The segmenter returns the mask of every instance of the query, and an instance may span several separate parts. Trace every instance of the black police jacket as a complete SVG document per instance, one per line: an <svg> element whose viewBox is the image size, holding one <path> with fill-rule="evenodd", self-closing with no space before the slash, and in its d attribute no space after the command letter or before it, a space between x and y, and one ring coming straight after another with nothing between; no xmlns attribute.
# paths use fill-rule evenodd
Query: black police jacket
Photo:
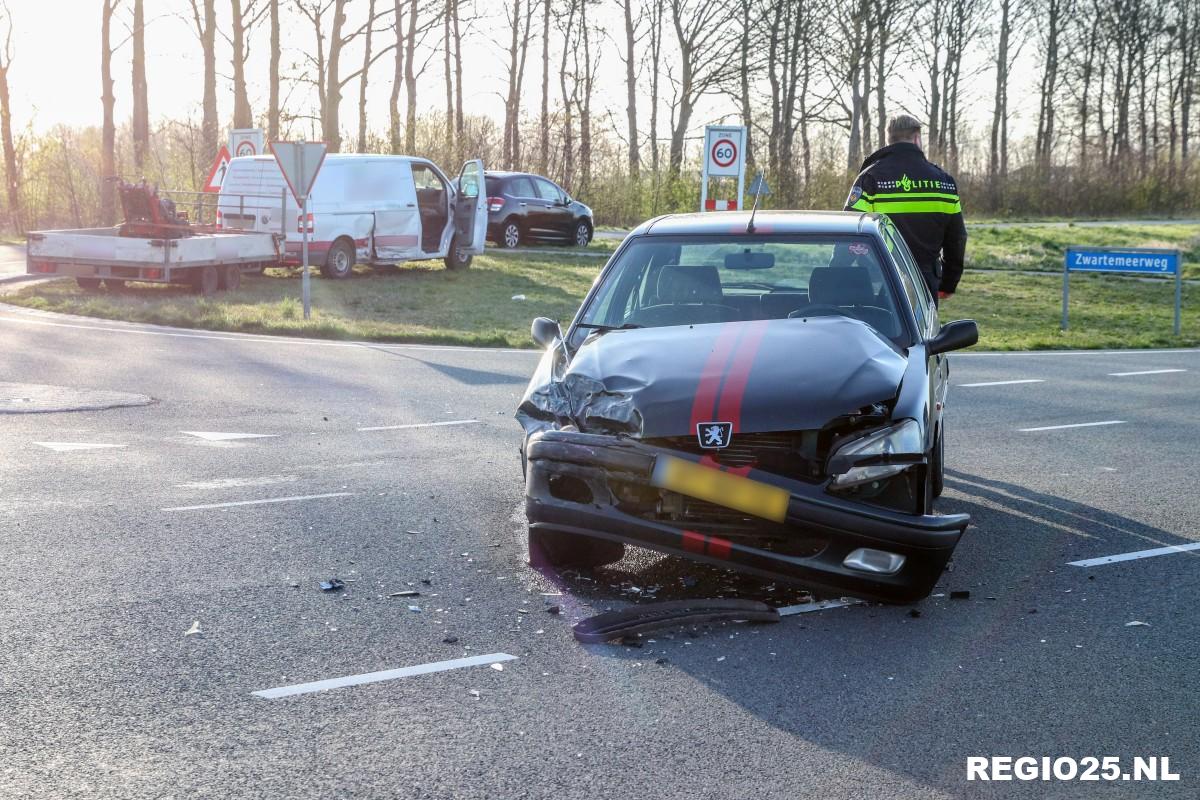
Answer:
<svg viewBox="0 0 1200 800"><path fill-rule="evenodd" d="M914 143L898 142L880 149L866 158L847 198L845 209L886 214L893 221L934 290L954 293L961 278L967 237L956 183L953 177L927 159Z"/></svg>

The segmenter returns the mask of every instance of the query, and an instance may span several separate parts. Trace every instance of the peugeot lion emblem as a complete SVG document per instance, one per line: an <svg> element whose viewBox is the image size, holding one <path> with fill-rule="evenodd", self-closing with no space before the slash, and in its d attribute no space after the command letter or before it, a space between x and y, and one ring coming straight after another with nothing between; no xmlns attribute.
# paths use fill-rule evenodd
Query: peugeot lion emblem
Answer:
<svg viewBox="0 0 1200 800"><path fill-rule="evenodd" d="M703 422L697 424L697 434L700 447L706 449L721 449L726 447L730 444L732 432L732 422Z"/></svg>

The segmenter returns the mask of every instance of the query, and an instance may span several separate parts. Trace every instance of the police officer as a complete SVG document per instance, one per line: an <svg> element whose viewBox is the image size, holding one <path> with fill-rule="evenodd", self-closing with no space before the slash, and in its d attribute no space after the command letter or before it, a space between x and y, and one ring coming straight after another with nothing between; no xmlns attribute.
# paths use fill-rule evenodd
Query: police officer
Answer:
<svg viewBox="0 0 1200 800"><path fill-rule="evenodd" d="M921 147L921 123L910 115L900 115L890 120L887 130L889 144L866 158L847 198L845 210L883 213L890 217L908 245L934 297L944 299L954 293L961 277L967 236L955 179L941 168L926 159Z"/></svg>

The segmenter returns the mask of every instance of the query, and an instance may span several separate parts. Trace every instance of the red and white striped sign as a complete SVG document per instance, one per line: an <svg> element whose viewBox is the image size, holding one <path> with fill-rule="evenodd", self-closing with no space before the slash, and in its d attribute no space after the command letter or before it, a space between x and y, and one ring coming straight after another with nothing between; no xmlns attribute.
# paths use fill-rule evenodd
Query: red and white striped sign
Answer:
<svg viewBox="0 0 1200 800"><path fill-rule="evenodd" d="M736 211L738 208L738 202L736 199L724 200L717 200L713 198L707 198L705 202L705 211Z"/></svg>

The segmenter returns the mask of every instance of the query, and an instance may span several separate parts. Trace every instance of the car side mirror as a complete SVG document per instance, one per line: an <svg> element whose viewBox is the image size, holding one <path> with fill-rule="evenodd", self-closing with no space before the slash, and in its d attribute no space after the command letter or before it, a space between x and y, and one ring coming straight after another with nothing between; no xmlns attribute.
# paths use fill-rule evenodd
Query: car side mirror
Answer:
<svg viewBox="0 0 1200 800"><path fill-rule="evenodd" d="M927 341L926 349L929 356L961 349L975 345L978 341L978 327L975 320L966 319L949 322L943 326L937 335Z"/></svg>
<svg viewBox="0 0 1200 800"><path fill-rule="evenodd" d="M555 341L563 339L561 328L557 321L544 317L538 317L533 320L531 327L531 336L534 342L545 348L551 347Z"/></svg>

